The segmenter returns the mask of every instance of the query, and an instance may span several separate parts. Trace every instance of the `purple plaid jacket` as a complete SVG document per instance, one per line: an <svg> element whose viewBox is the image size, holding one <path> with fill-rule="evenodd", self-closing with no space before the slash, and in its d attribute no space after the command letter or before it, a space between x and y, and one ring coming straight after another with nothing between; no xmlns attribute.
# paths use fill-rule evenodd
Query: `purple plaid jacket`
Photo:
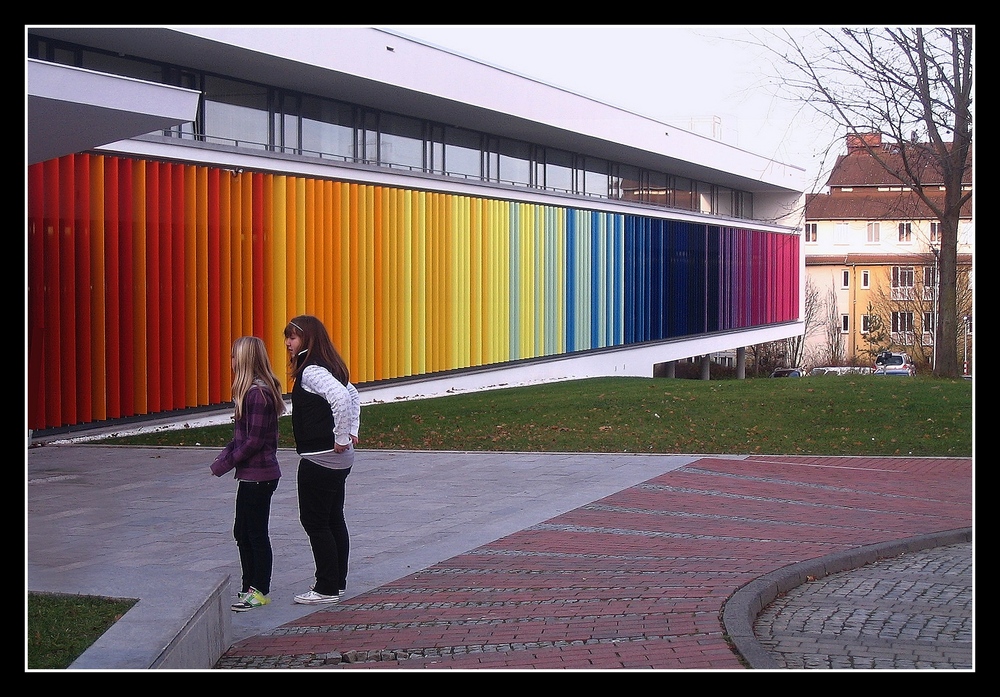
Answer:
<svg viewBox="0 0 1000 697"><path fill-rule="evenodd" d="M280 478L281 474L277 458L278 435L277 412L260 387L254 386L248 391L244 401L243 415L234 423L234 438L218 456L211 465L213 475L220 476L235 468L235 478L242 480L257 481L268 481Z"/></svg>

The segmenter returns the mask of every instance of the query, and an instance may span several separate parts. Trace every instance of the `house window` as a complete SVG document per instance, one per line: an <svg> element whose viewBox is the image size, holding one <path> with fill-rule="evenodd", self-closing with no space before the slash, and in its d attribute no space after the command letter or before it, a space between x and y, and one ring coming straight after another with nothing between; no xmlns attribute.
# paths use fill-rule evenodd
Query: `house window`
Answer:
<svg viewBox="0 0 1000 697"><path fill-rule="evenodd" d="M914 295L913 289L914 283L914 267L893 266L891 273L891 299L895 301L914 300Z"/></svg>
<svg viewBox="0 0 1000 697"><path fill-rule="evenodd" d="M845 314L841 314L841 333L849 333L849 315Z"/></svg>
<svg viewBox="0 0 1000 697"><path fill-rule="evenodd" d="M912 241L912 223L898 223L898 242L909 243Z"/></svg>
<svg viewBox="0 0 1000 697"><path fill-rule="evenodd" d="M849 244L849 223L837 223L835 227L835 238L834 240L835 244Z"/></svg>
<svg viewBox="0 0 1000 697"><path fill-rule="evenodd" d="M861 333L866 334L870 331L871 323L870 319L870 315L866 314L861 315Z"/></svg>
<svg viewBox="0 0 1000 697"><path fill-rule="evenodd" d="M861 287L864 289L870 289L870 272L867 270L863 270L861 273Z"/></svg>
<svg viewBox="0 0 1000 697"><path fill-rule="evenodd" d="M850 270L842 270L842 280L841 287L845 289L849 288L850 282Z"/></svg>
<svg viewBox="0 0 1000 697"><path fill-rule="evenodd" d="M867 243L880 243L880 222L869 222L867 225Z"/></svg>
<svg viewBox="0 0 1000 697"><path fill-rule="evenodd" d="M913 346L913 312L892 312L891 321L892 342L898 345L905 346Z"/></svg>
<svg viewBox="0 0 1000 697"><path fill-rule="evenodd" d="M923 281L922 298L925 300L933 300L934 298L937 287L936 278L936 268L932 266L923 267Z"/></svg>
<svg viewBox="0 0 1000 697"><path fill-rule="evenodd" d="M934 341L934 334L935 330L934 325L934 312L924 311L922 314L922 334L921 339L923 345L928 346L933 345Z"/></svg>
<svg viewBox="0 0 1000 697"><path fill-rule="evenodd" d="M940 222L930 222L930 244L939 244L941 239L940 232Z"/></svg>
<svg viewBox="0 0 1000 697"><path fill-rule="evenodd" d="M805 242L817 242L817 223L807 223L805 226Z"/></svg>

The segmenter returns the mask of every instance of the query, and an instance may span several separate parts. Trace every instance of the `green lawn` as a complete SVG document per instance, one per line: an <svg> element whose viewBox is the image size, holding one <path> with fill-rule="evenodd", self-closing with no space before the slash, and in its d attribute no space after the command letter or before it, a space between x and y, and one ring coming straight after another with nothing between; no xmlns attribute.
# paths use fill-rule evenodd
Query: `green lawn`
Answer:
<svg viewBox="0 0 1000 697"><path fill-rule="evenodd" d="M972 381L861 375L779 379L715 380L710 381L651 378L597 378L364 406L359 447L373 449L430 449L481 451L618 452L681 453L972 456ZM101 443L222 446L232 438L232 426L225 425L119 437ZM294 447L290 417L280 420L281 447Z"/></svg>

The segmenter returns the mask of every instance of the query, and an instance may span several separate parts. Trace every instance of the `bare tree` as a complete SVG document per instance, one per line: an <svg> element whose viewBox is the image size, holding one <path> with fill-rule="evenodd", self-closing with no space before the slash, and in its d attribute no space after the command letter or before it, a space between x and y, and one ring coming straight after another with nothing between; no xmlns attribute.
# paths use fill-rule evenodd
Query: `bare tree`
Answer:
<svg viewBox="0 0 1000 697"><path fill-rule="evenodd" d="M830 366L840 366L844 360L845 352L842 330L841 319L838 307L836 290L831 286L828 290L823 307L822 320L819 327L823 332L824 340L823 362Z"/></svg>
<svg viewBox="0 0 1000 697"><path fill-rule="evenodd" d="M939 321L936 327L936 375L948 377L959 377L957 303L957 245L960 213L973 193L962 186L971 165L972 127L972 28L883 28L817 29L804 38L789 31L769 32L769 39L761 42L783 62L782 88L830 118L850 135L877 133L898 145L898 158L884 158L883 151L866 144L872 157L921 199L941 223L939 262Z"/></svg>

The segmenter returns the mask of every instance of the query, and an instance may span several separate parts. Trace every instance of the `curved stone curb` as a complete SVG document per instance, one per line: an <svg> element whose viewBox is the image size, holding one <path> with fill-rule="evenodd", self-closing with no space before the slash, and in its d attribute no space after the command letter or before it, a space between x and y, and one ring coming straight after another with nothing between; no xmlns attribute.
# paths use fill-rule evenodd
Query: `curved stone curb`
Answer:
<svg viewBox="0 0 1000 697"><path fill-rule="evenodd" d="M856 569L880 560L911 552L972 541L972 528L964 528L864 546L785 566L753 580L740 588L727 600L723 608L722 620L726 632L736 650L752 669L777 669L782 668L758 641L754 631L754 622L761 611L779 595L806 582L809 577L820 578L836 573Z"/></svg>

